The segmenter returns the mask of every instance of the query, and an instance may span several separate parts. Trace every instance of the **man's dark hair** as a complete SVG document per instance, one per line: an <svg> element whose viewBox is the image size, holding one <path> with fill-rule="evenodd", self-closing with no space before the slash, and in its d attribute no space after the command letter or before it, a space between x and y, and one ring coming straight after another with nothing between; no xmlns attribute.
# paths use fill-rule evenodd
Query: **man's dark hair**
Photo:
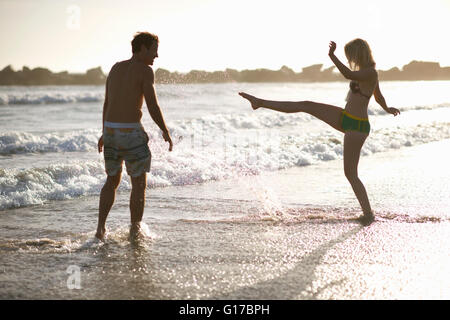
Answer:
<svg viewBox="0 0 450 320"><path fill-rule="evenodd" d="M144 45L149 50L153 42L159 43L159 40L157 36L148 32L139 32L134 35L133 41L132 39L131 43L132 47L132 52L135 53L139 52L141 50L141 46Z"/></svg>

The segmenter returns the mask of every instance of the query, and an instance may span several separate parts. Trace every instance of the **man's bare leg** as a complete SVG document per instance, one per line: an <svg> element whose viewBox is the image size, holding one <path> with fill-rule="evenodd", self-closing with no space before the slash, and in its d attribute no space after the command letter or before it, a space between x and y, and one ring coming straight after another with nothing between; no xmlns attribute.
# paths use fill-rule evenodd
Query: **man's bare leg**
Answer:
<svg viewBox="0 0 450 320"><path fill-rule="evenodd" d="M95 237L101 240L103 239L106 231L105 225L107 217L114 202L115 198L115 193L117 188L120 183L121 177L121 172L119 172L114 176L108 176L106 181L101 191L100 197L99 210L99 214L97 231Z"/></svg>
<svg viewBox="0 0 450 320"><path fill-rule="evenodd" d="M131 177L132 187L131 195L130 200L131 224L130 234L134 234L138 232L140 227L140 223L142 220L144 210L145 200L146 178L146 173L144 172L143 174L137 177Z"/></svg>

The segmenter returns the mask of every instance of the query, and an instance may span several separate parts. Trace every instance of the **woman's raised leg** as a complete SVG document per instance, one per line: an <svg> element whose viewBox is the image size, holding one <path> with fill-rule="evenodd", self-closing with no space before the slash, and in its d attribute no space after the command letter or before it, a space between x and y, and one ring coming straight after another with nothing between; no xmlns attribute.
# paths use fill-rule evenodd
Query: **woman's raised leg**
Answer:
<svg viewBox="0 0 450 320"><path fill-rule="evenodd" d="M250 101L253 109L264 108L287 113L305 112L323 121L331 126L338 131L343 132L340 122L341 114L343 110L342 108L336 106L308 101L300 101L296 102L290 101L273 101L260 99L242 92L238 94Z"/></svg>

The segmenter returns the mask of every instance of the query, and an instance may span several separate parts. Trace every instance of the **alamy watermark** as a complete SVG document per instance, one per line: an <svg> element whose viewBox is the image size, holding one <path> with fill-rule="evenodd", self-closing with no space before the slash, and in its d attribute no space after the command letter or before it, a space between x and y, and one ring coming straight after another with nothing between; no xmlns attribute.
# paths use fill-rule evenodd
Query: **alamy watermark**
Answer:
<svg viewBox="0 0 450 320"><path fill-rule="evenodd" d="M70 30L76 30L80 29L81 25L81 10L80 6L74 4L67 6L66 12L68 15L66 22L66 27Z"/></svg>
<svg viewBox="0 0 450 320"><path fill-rule="evenodd" d="M199 154L207 154L210 159L214 159L214 162L224 164L228 166L235 166L240 163L246 166L258 166L264 163L280 156L280 151L292 142L287 137L283 137L279 132L269 131L262 132L255 130L241 134L238 130L234 132L228 132L224 129L215 135L211 135L207 129L201 128L198 132L192 134L185 139L190 150L195 150Z"/></svg>
<svg viewBox="0 0 450 320"><path fill-rule="evenodd" d="M79 266L75 265L71 265L67 268L66 273L70 275L69 276L66 283L67 284L67 288L71 290L76 289L81 289L81 269Z"/></svg>

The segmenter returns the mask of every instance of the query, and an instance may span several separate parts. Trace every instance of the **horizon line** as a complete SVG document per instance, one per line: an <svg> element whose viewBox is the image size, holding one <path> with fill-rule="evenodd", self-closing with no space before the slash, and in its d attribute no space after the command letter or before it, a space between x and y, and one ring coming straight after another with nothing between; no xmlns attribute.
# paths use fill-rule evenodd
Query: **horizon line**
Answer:
<svg viewBox="0 0 450 320"><path fill-rule="evenodd" d="M288 66L283 64L279 69L273 69L262 67L251 69L244 69L240 70L229 67L227 67L221 70L213 70L211 71L195 68L188 71L179 71L175 70L173 71L164 67L157 67L151 66L155 71L158 69L163 69L168 71L174 73L186 74L192 71L217 72L226 71L227 69L234 70L241 72L247 70L265 70L278 71L285 67L286 67L294 71L294 69ZM31 68L24 64L20 69L15 69L12 64L6 64L0 71L1 71L10 66L14 72L21 71L26 67L31 70L39 68L47 69L53 73L69 72L67 73L72 74L83 74L87 71L93 69L100 68L105 74L109 74L109 72L106 72L101 65L96 66L88 68L84 71L64 70L58 71L54 71L47 67L39 66ZM450 66L441 66L440 61L432 61L418 60L413 59L409 63L405 64L401 67L395 66L385 70L381 69L376 70L383 71L389 71L396 68L401 71L404 67L414 62L427 63L438 63L440 68L449 68ZM304 72L303 69L313 66L321 65L324 66L324 63L315 63L301 68L303 70L298 73ZM333 65L325 69L333 68L337 68Z"/></svg>

